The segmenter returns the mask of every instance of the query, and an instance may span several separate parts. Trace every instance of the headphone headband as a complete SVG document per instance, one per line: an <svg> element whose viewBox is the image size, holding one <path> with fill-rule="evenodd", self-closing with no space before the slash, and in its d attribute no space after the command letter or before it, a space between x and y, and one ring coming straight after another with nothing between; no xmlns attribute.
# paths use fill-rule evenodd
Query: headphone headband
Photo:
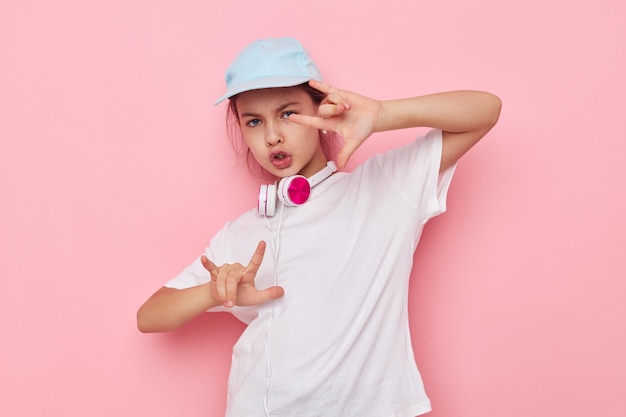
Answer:
<svg viewBox="0 0 626 417"><path fill-rule="evenodd" d="M332 161L328 161L326 166L319 171L315 174L308 178L309 184L313 187L327 178L337 171L336 164Z"/></svg>

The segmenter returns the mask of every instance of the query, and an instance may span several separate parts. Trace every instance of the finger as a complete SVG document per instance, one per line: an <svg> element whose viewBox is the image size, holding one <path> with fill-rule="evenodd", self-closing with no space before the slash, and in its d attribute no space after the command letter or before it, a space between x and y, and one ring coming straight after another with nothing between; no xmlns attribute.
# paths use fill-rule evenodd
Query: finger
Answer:
<svg viewBox="0 0 626 417"><path fill-rule="evenodd" d="M345 168L347 164L349 159L359 146L360 142L353 140L344 140L344 143L337 155L337 166L341 169Z"/></svg>
<svg viewBox="0 0 626 417"><path fill-rule="evenodd" d="M310 86L326 94L326 97L323 101L323 103L328 102L332 102L336 104L345 103L348 108L351 108L348 102L351 94L349 91L339 89L334 87L329 84L322 81L316 80L310 80L309 83Z"/></svg>
<svg viewBox="0 0 626 417"><path fill-rule="evenodd" d="M266 242L260 240L251 258L242 275L242 279L247 282L247 281L251 281L255 277L262 262L266 248Z"/></svg>
<svg viewBox="0 0 626 417"><path fill-rule="evenodd" d="M330 120L315 116L310 116L298 114L289 114L289 120L293 122L304 126L313 127L317 129L332 130L336 123Z"/></svg>
<svg viewBox="0 0 626 417"><path fill-rule="evenodd" d="M238 287L241 280L243 276L244 271L239 264L239 268L231 268L228 273L225 279L224 285L225 295L225 301L224 305L227 307L231 307L235 305Z"/></svg>
<svg viewBox="0 0 626 417"><path fill-rule="evenodd" d="M229 274L232 270L232 265L223 265L219 270L215 280L217 292L218 301L220 301L225 304L227 300L226 282Z"/></svg>
<svg viewBox="0 0 626 417"><path fill-rule="evenodd" d="M256 303L259 304L264 302L282 297L284 294L284 289L279 286L274 286L257 292Z"/></svg>
<svg viewBox="0 0 626 417"><path fill-rule="evenodd" d="M321 103L324 104L338 104L336 105L342 104L346 105L348 102L347 96L343 94L337 90L334 90L329 93L326 96L322 101Z"/></svg>
<svg viewBox="0 0 626 417"><path fill-rule="evenodd" d="M326 94L329 94L333 89L333 87L329 84L319 80L317 80L313 79L309 81L309 85L314 88Z"/></svg>
<svg viewBox="0 0 626 417"><path fill-rule="evenodd" d="M212 282L217 280L217 276L219 272L219 268L211 261L204 255L202 255L200 259L203 266L206 270L210 273Z"/></svg>
<svg viewBox="0 0 626 417"><path fill-rule="evenodd" d="M329 103L321 104L318 109L318 113L321 118L329 118L341 115L348 110L347 103L341 102L343 103Z"/></svg>

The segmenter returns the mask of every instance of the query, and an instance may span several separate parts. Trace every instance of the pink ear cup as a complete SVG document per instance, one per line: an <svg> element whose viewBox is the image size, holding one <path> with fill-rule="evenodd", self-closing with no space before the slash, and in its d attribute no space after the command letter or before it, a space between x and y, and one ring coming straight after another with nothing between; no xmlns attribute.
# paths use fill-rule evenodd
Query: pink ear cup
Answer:
<svg viewBox="0 0 626 417"><path fill-rule="evenodd" d="M258 204L258 213L265 216L273 216L276 211L276 202L277 198L286 206L294 207L305 203L308 199L311 193L311 188L332 175L338 169L333 161L328 161L327 166L307 179L306 177L299 175L292 176L284 178L278 182L270 185L262 185L260 190Z"/></svg>
<svg viewBox="0 0 626 417"><path fill-rule="evenodd" d="M278 198L287 206L295 206L300 205L306 202L310 196L311 188L308 180L303 176L298 175L286 178L280 181L278 188Z"/></svg>
<svg viewBox="0 0 626 417"><path fill-rule="evenodd" d="M299 205L303 204L307 201L309 197L311 192L311 188L309 183L307 179L303 177L295 177L290 183L287 191L290 199L294 204Z"/></svg>

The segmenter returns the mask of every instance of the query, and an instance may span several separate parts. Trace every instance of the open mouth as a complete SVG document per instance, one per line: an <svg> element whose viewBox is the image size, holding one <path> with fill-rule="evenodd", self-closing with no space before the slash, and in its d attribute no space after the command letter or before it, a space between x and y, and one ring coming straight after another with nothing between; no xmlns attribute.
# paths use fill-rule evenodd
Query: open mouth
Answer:
<svg viewBox="0 0 626 417"><path fill-rule="evenodd" d="M272 153L270 160L273 165L277 168L281 169L289 167L291 164L291 157L289 154L282 152L277 152L273 154Z"/></svg>

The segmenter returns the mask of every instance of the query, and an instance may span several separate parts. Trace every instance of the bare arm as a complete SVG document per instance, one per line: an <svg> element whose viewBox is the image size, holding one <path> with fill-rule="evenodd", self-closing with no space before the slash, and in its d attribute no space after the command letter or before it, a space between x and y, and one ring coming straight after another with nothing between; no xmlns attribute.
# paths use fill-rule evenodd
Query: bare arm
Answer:
<svg viewBox="0 0 626 417"><path fill-rule="evenodd" d="M444 170L451 166L484 136L498 121L501 105L499 98L490 93L478 91L453 91L405 99L386 101L382 102L382 114L376 130L380 131L422 126L426 126L441 129L443 133L443 145L442 158L440 170Z"/></svg>
<svg viewBox="0 0 626 417"><path fill-rule="evenodd" d="M209 286L211 282L182 290L172 288L162 287L151 296L139 309L137 313L137 325L139 330L145 333L170 331L178 328L196 316L209 309L221 304L213 299Z"/></svg>
<svg viewBox="0 0 626 417"><path fill-rule="evenodd" d="M379 101L348 91L338 89L319 81L311 81L310 85L328 95L319 109L319 117L314 117L296 114L289 116L290 120L301 124L338 132L345 139L338 156L338 165L343 168L352 154L372 133L414 127L428 127L437 128L443 131L443 151L441 165L442 170L452 165L486 134L498 121L501 105L500 99L493 94L479 91L454 91L394 100Z"/></svg>
<svg viewBox="0 0 626 417"><path fill-rule="evenodd" d="M205 256L201 257L202 265L211 274L211 280L207 283L181 290L163 287L151 296L140 308L137 313L137 325L140 331L145 333L170 331L178 328L188 321L210 308L222 305L226 307L256 305L282 296L284 292L281 287L275 286L262 290L258 290L255 285L255 278L264 256L266 242L260 241L249 263L245 266L239 263L217 266Z"/></svg>

